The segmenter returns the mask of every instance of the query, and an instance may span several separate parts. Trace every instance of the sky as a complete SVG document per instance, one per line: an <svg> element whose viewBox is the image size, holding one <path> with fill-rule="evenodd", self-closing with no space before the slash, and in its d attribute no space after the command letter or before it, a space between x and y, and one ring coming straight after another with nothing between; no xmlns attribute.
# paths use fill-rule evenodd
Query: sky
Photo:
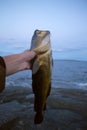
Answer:
<svg viewBox="0 0 87 130"><path fill-rule="evenodd" d="M35 29L48 30L51 32L51 39L52 49L55 50L61 50L66 48L73 49L82 48L86 48L87 46L87 0L0 0L0 41L13 41L11 40L18 41L29 41L29 45L30 44L31 38ZM17 45L16 41L15 43L15 47ZM9 42L5 43L7 44ZM27 42L24 43L27 44Z"/></svg>

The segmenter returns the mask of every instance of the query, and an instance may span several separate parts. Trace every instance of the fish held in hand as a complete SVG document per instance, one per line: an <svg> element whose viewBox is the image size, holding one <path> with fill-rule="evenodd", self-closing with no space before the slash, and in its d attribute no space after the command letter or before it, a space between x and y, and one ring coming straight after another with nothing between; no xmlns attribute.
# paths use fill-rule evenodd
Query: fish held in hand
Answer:
<svg viewBox="0 0 87 130"><path fill-rule="evenodd" d="M49 31L41 30L35 30L34 34L32 38L31 45L31 50L35 51L38 55L36 56L32 62L33 62L32 67L32 87L34 94L35 98L34 96L34 109L36 113L34 121L35 124L40 124L43 120L43 111L46 110L46 101L48 96L49 96L51 88L51 83L52 67L52 53L50 39L50 33ZM40 51L40 55L39 53Z"/></svg>

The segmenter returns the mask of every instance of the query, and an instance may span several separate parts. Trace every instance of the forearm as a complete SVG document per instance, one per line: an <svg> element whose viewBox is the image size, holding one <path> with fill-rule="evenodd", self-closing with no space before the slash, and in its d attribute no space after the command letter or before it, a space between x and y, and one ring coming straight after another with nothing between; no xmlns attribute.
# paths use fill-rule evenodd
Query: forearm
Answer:
<svg viewBox="0 0 87 130"><path fill-rule="evenodd" d="M15 54L7 56L4 56L3 58L5 62L6 66L6 76L10 75L19 71L27 69L30 69L30 63L29 63L32 58L36 55L35 52L30 51L26 51L24 52L19 54Z"/></svg>

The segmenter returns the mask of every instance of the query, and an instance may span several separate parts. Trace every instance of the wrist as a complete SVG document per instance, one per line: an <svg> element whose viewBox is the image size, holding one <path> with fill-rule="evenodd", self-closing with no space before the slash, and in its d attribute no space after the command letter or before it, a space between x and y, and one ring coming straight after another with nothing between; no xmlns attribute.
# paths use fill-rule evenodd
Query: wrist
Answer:
<svg viewBox="0 0 87 130"><path fill-rule="evenodd" d="M36 53L35 52L31 50L32 51L26 50L28 51L23 51L25 52L21 53L21 59L22 57L24 61L29 61L33 59L36 55Z"/></svg>

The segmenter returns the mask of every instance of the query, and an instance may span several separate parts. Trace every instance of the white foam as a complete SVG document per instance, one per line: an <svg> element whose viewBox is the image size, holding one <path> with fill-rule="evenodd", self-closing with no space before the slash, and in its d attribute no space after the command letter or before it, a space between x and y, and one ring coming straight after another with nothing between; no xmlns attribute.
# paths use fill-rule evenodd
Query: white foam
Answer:
<svg viewBox="0 0 87 130"><path fill-rule="evenodd" d="M80 89L87 90L87 83L75 83L77 87L75 88Z"/></svg>
<svg viewBox="0 0 87 130"><path fill-rule="evenodd" d="M87 83L78 83L78 85L82 87L87 86Z"/></svg>

